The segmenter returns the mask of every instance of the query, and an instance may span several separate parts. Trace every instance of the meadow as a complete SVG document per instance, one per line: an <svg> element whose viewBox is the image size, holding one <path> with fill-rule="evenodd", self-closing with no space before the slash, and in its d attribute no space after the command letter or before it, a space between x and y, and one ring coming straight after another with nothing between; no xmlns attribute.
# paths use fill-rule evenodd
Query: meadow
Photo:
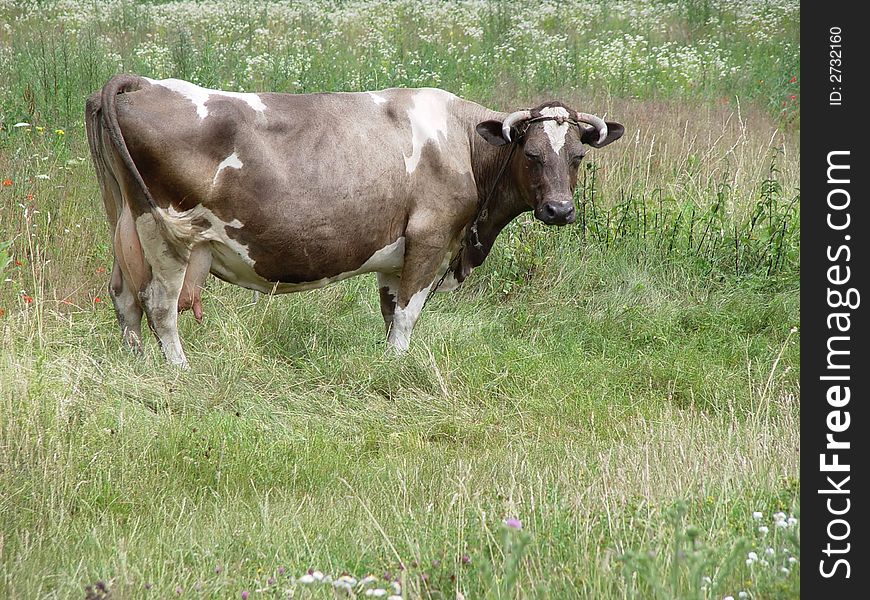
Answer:
<svg viewBox="0 0 870 600"><path fill-rule="evenodd" d="M800 597L799 443L800 57L797 1L435 1L179 2L0 0L0 598L419 598L788 599ZM322 290L255 300L251 292L211 279L205 291L203 325L183 314L180 331L192 369L185 373L165 366L153 338L140 357L123 351L106 288L112 250L83 126L84 98L117 72L180 78L227 90L304 92L432 85L504 111L555 98L626 125L625 138L585 158L576 196L578 223L554 230L523 215L502 234L488 260L455 293L435 295L420 318L408 356L386 354L374 276L357 277Z"/></svg>

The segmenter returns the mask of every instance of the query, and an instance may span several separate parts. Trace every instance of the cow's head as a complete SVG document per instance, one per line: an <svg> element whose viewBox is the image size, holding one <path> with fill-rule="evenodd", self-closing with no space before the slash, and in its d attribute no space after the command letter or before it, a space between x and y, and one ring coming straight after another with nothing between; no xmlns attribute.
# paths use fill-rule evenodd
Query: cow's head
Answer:
<svg viewBox="0 0 870 600"><path fill-rule="evenodd" d="M588 147L601 148L620 138L625 128L617 122L607 122L593 115L575 111L558 102L547 102L533 109L513 112L502 121L486 120L477 125L476 130L488 142L494 145L517 144L511 167L522 198L534 212L536 218L547 224L560 225L572 223L576 215L572 197L577 183L578 167Z"/></svg>

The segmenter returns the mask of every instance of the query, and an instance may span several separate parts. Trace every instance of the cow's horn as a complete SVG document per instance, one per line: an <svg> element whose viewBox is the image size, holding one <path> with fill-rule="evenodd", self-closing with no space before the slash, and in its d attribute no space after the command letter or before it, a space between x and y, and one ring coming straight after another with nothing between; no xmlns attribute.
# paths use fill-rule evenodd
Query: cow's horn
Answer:
<svg viewBox="0 0 870 600"><path fill-rule="evenodd" d="M508 142L512 142L510 132L511 127L517 123L531 118L531 114L529 110L522 110L511 113L507 116L503 122L502 127L503 138Z"/></svg>
<svg viewBox="0 0 870 600"><path fill-rule="evenodd" d="M587 123L594 126L599 133L598 144L602 144L607 137L608 133L608 128L604 120L592 114L580 112L575 112L575 119L579 122Z"/></svg>

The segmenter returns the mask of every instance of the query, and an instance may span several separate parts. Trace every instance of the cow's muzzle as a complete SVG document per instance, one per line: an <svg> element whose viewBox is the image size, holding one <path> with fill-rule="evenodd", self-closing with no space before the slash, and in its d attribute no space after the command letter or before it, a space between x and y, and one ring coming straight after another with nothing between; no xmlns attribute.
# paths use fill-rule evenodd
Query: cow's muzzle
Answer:
<svg viewBox="0 0 870 600"><path fill-rule="evenodd" d="M576 217L575 207L569 199L568 201L548 201L541 204L535 211L535 217L544 223L550 225L563 225L573 223Z"/></svg>

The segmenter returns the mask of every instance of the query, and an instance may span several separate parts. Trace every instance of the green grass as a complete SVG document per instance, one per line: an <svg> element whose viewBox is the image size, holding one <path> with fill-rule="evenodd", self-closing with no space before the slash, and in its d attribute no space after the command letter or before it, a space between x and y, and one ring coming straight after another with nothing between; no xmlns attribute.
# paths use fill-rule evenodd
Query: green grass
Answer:
<svg viewBox="0 0 870 600"><path fill-rule="evenodd" d="M0 181L0 278L0 598L105 597L87 586L104 581L114 598L208 597L286 597L332 597L329 586L293 583L305 571L398 577L408 598L591 598L717 600L744 590L753 599L799 598L799 526L775 527L773 513L799 514L799 101L790 99L798 90L798 18L793 5L700 2L546 5L535 3L326 3L256 7L250 3L159 5L112 1L76 9L72 4L0 2ZM573 227L551 229L524 215L504 232L486 263L456 293L434 296L420 319L407 357L387 357L374 280L364 276L322 290L253 301L251 293L211 279L204 295L205 323L183 316L180 333L193 369L183 373L165 366L152 339L141 357L123 352L106 290L109 240L81 121L83 97L117 70L191 78L216 87L302 91L434 84L496 107L513 108L553 97L626 124L626 138L587 157L576 199L581 217ZM508 516L522 519L522 532L502 525ZM750 550L768 562L745 564ZM776 24L762 40L763 22ZM664 67L649 56L674 59Z"/></svg>

